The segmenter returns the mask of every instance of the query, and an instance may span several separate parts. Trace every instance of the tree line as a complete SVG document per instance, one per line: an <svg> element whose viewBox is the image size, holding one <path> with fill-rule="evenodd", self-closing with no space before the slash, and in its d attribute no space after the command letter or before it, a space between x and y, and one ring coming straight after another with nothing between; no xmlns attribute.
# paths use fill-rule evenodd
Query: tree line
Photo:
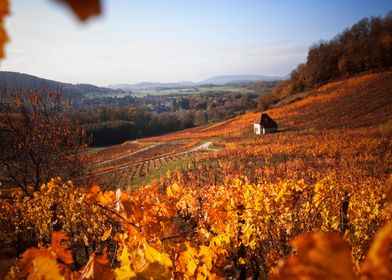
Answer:
<svg viewBox="0 0 392 280"><path fill-rule="evenodd" d="M392 68L392 10L383 17L374 17L362 19L351 27L346 29L331 40L321 41L312 45L309 49L306 62L298 65L296 69L291 72L290 79L280 83L272 93L260 96L258 102L259 109L265 109L280 100L290 95L307 90L315 88L332 81L353 76L360 73L382 71Z"/></svg>
<svg viewBox="0 0 392 280"><path fill-rule="evenodd" d="M159 135L230 118L243 113L247 110L255 108L257 95L236 93L216 93L214 94L199 94L187 96L150 96L147 103L137 103L126 106L105 106L82 108L74 111L72 115L74 120L84 127L92 136L91 146L107 146L121 143L127 140Z"/></svg>

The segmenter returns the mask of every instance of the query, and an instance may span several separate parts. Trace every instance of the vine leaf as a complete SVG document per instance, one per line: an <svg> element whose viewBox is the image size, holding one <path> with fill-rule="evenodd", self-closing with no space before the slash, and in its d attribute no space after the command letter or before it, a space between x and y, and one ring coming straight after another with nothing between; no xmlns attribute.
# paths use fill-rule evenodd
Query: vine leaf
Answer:
<svg viewBox="0 0 392 280"><path fill-rule="evenodd" d="M109 260L108 260L106 252L103 255L97 256L95 252L93 252L90 256L88 263L86 265L81 272L81 273L80 279L94 279L98 280L102 279L102 280L106 279L110 280L115 279L115 276L112 270L109 265Z"/></svg>
<svg viewBox="0 0 392 280"><path fill-rule="evenodd" d="M23 253L18 263L19 268L21 277L27 277L28 280L45 279L51 280L58 279L65 279L61 274L55 257L50 251L46 249L30 248Z"/></svg>
<svg viewBox="0 0 392 280"><path fill-rule="evenodd" d="M364 280L367 279L392 279L392 258L391 260L392 252L392 223L389 223L383 228L378 232L369 250L362 268L362 274L360 279Z"/></svg>
<svg viewBox="0 0 392 280"><path fill-rule="evenodd" d="M292 241L293 248L297 250L297 254L288 259L276 269L272 271L271 279L323 279L348 280L355 279L351 257L351 249L347 242L340 236L336 233L313 233L299 236Z"/></svg>
<svg viewBox="0 0 392 280"><path fill-rule="evenodd" d="M72 253L69 249L68 246L64 245L63 243L69 240L69 236L68 238L64 233L60 232L53 232L51 238L51 246L50 244L51 249L55 252L57 256L63 263L68 264L72 264L73 262L73 258Z"/></svg>

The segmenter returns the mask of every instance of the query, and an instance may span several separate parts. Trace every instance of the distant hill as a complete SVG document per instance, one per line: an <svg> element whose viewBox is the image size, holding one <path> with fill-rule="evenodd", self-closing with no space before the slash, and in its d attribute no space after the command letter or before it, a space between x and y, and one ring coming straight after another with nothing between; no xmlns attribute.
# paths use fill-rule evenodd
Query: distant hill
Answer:
<svg viewBox="0 0 392 280"><path fill-rule="evenodd" d="M0 71L0 86L5 88L11 91L20 88L41 88L45 87L50 90L62 88L65 97L70 97L76 100L81 99L88 94L99 94L108 93L116 90L97 86L89 84L78 84L64 83L57 81L46 79L31 75L22 73L5 71Z"/></svg>
<svg viewBox="0 0 392 280"><path fill-rule="evenodd" d="M176 88L189 87L197 85L197 83L192 82L188 81L184 81L184 82L161 83L162 82L142 82L134 84L129 84L125 83L110 85L107 87L114 89L130 90L135 89L140 89L171 88Z"/></svg>
<svg viewBox="0 0 392 280"><path fill-rule="evenodd" d="M211 84L218 85L232 83L252 82L255 81L270 81L281 80L284 78L277 76L271 76L251 75L225 75L221 76L218 76L212 77L201 82L198 84Z"/></svg>
<svg viewBox="0 0 392 280"><path fill-rule="evenodd" d="M195 82L187 81L166 83L156 82L144 82L133 84L128 84L126 83L110 85L108 86L109 88L126 90L131 89L142 89L165 88L174 88L193 87L207 85L221 85L228 84L249 82L260 81L273 81L286 79L288 77L272 76L250 75L226 75L222 76L215 76L200 82Z"/></svg>

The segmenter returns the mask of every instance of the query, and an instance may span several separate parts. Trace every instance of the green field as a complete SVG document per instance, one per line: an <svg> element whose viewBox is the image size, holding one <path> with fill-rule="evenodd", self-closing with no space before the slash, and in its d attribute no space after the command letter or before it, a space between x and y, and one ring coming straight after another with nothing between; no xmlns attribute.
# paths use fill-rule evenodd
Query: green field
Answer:
<svg viewBox="0 0 392 280"><path fill-rule="evenodd" d="M137 96L158 95L181 95L188 94L221 93L237 93L252 94L256 91L248 89L243 86L239 85L222 85L220 86L204 86L194 87L172 88L161 88L139 89L132 89L132 93Z"/></svg>

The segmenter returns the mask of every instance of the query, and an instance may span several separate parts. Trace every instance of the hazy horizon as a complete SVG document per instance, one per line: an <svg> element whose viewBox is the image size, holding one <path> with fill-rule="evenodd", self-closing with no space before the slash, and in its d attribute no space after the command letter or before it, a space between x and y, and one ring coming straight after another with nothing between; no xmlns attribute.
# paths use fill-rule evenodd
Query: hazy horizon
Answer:
<svg viewBox="0 0 392 280"><path fill-rule="evenodd" d="M88 83L104 86L122 83L136 83L145 81L158 82L201 81L214 76L223 75L244 75L285 76L300 63L305 61L309 46L321 39L328 40L362 18L372 16L384 16L392 7L392 2L383 0L369 2L363 1L330 1L321 3L309 0L297 2L285 1L264 1L250 0L242 1L174 0L169 2L151 1L104 1L104 14L83 25L79 22L59 4L54 1L39 0L35 1L20 0L11 2L12 15L6 18L6 25L11 41L6 47L6 59L0 63L0 70L21 72L63 82L78 83Z"/></svg>

